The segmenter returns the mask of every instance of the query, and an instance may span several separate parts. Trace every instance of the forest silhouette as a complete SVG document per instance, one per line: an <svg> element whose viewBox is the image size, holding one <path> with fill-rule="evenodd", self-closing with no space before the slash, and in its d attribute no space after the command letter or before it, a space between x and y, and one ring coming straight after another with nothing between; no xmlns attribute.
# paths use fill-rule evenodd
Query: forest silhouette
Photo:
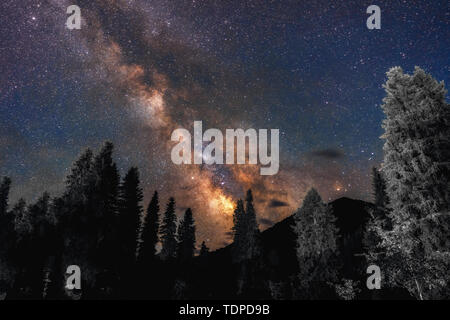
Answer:
<svg viewBox="0 0 450 320"><path fill-rule="evenodd" d="M444 86L418 67L411 76L397 66L389 71L383 108L386 118L383 122L384 158L381 168L372 170L374 203L344 198L326 204L314 187L308 191L300 208L289 217L263 232L259 230L252 191L248 190L244 198L236 201L233 219L233 244L210 253L205 243L197 244L196 237L195 212L188 208L179 222L176 213L176 200L171 196L166 204L161 204L156 190L149 203L144 205L138 167L131 167L122 178L113 159L114 144L107 141L97 153L86 149L73 164L62 195L53 198L45 191L35 203L27 204L22 198L10 207L9 196L12 180L6 176L0 180L0 299L309 299L448 299L450 295L449 285L450 247L450 110ZM366 282L369 265L379 266L382 271L382 289L371 291ZM81 271L81 289L67 289L67 266L77 265Z"/></svg>

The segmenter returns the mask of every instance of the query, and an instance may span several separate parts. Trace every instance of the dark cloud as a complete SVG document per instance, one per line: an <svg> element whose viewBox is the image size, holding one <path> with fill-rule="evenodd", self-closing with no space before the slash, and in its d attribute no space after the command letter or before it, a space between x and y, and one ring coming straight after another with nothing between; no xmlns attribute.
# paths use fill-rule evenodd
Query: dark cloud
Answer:
<svg viewBox="0 0 450 320"><path fill-rule="evenodd" d="M271 202L270 200L269 206L270 208L283 207L289 206L289 204L287 202L275 199L271 199Z"/></svg>
<svg viewBox="0 0 450 320"><path fill-rule="evenodd" d="M311 152L311 156L321 158L333 160L334 159L339 159L344 157L345 155L342 150L333 148L329 148L325 149L322 149Z"/></svg>

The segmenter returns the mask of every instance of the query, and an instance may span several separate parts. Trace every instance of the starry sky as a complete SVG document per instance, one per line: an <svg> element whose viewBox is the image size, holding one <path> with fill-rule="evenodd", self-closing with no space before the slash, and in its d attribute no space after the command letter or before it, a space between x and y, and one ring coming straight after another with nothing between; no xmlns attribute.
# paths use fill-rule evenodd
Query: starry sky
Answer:
<svg viewBox="0 0 450 320"><path fill-rule="evenodd" d="M326 201L344 196L371 201L370 170L382 161L381 121L383 117L381 107L386 70L398 65L410 73L417 64L438 79L449 83L450 21L449 1L382 1L200 0L1 0L0 8L0 176L9 175L13 181L11 196L12 203L22 196L31 203L46 189L54 196L60 195L72 163L85 148L99 149L105 140L115 143L115 159L122 174L131 166L139 167L146 205L154 190L161 192L162 208L170 195L176 198L179 217L187 207L192 207L197 224L197 238L215 249L230 243L233 203L249 188L253 189L260 228L265 229L293 212L300 204L308 188L315 187ZM280 172L272 176L260 176L258 165L174 165L170 158L172 131L180 126L192 131L194 120L201 120L205 128L280 129ZM366 7L376 3L381 9L381 30L368 30ZM67 7L76 4L81 8L81 30L66 29Z"/></svg>

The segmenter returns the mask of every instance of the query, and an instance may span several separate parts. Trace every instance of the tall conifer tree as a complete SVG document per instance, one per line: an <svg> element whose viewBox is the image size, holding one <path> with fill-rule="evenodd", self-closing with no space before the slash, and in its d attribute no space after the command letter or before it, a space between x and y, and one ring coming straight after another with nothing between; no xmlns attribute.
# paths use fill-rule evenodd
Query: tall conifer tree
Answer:
<svg viewBox="0 0 450 320"><path fill-rule="evenodd" d="M389 208L391 212L390 217L393 224L393 230L380 230L382 245L386 253L385 264L387 280L394 286L402 286L419 299L425 299L439 297L449 297L450 237L450 106L445 100L446 92L443 82L439 83L417 66L412 75L404 74L400 67L394 67L387 73L388 79L384 87L386 92L382 107L386 117L383 123L385 144L384 149L385 154L382 169L387 181L387 190L390 200Z"/></svg>
<svg viewBox="0 0 450 320"><path fill-rule="evenodd" d="M325 288L330 284L336 283L337 280L338 230L335 224L335 218L330 209L322 200L316 189L311 189L304 198L301 208L294 214L295 224L293 229L297 237L297 258L299 265L299 273L298 278L300 285L300 297L308 299L311 298L319 298Z"/></svg>
<svg viewBox="0 0 450 320"><path fill-rule="evenodd" d="M157 191L155 191L151 200L148 206L146 215L143 223L141 241L139 252L139 261L146 263L154 259L156 252L156 245L159 239L158 237L159 225L159 199Z"/></svg>
<svg viewBox="0 0 450 320"><path fill-rule="evenodd" d="M139 173L137 167L131 167L124 178L120 188L120 215L119 219L120 237L120 242L125 259L130 263L134 263L136 259L137 242L138 232L141 220L142 208L141 202L143 199L143 193L140 186Z"/></svg>
<svg viewBox="0 0 450 320"><path fill-rule="evenodd" d="M177 227L176 223L177 219L175 212L175 199L171 197L167 205L160 230L161 236L162 247L160 256L162 260L167 260L175 258L176 254L177 242L176 235Z"/></svg>
<svg viewBox="0 0 450 320"><path fill-rule="evenodd" d="M177 256L179 261L183 262L188 261L194 256L195 250L195 244L196 240L195 231L196 231L195 224L192 212L189 207L185 212L184 217L180 224L178 228L178 247Z"/></svg>
<svg viewBox="0 0 450 320"><path fill-rule="evenodd" d="M94 209L91 214L95 216L95 226L98 240L97 245L97 252L96 256L102 269L110 269L114 264L116 260L117 240L117 233L119 190L120 177L115 163L112 157L114 147L111 142L105 142L100 151L95 157L93 163L93 173L95 177L95 189L94 196L95 200L93 204Z"/></svg>
<svg viewBox="0 0 450 320"><path fill-rule="evenodd" d="M253 198L251 190L248 190L245 201L245 210L244 207L244 203L242 200L238 200L236 206L233 217L234 224L233 229L234 240L233 243L233 258L235 262L252 259L256 257L261 253L258 225L256 219L256 214L253 203Z"/></svg>

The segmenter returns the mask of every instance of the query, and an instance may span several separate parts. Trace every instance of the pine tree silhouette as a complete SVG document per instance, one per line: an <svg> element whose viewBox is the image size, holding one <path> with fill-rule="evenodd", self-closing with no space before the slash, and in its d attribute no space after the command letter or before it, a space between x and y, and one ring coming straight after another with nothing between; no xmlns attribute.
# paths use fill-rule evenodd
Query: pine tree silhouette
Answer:
<svg viewBox="0 0 450 320"><path fill-rule="evenodd" d="M140 186L139 173L137 167L131 167L125 176L119 188L119 220L118 229L119 251L115 258L119 260L120 291L123 296L133 297L134 292L133 287L135 287L138 276L136 272L137 253L139 230L141 224L142 212L141 202L143 198L143 193ZM108 276L103 279L107 285Z"/></svg>
<svg viewBox="0 0 450 320"><path fill-rule="evenodd" d="M245 213L243 200L239 199L237 201L233 216L233 225L232 229L233 235L233 262L239 262L245 259L246 255L244 241L245 243Z"/></svg>
<svg viewBox="0 0 450 320"><path fill-rule="evenodd" d="M140 185L138 169L132 166L127 173L120 187L120 215L119 219L120 233L120 243L122 247L123 259L130 263L134 263L136 259L137 240L140 223L141 220L142 210L141 202L143 198L142 190Z"/></svg>
<svg viewBox="0 0 450 320"><path fill-rule="evenodd" d="M93 155L92 151L88 147L81 155L77 161L76 160L72 167L71 172L66 179L66 188L65 195L68 199L67 200L72 204L78 203L78 205L86 205L92 198L95 182L93 172Z"/></svg>
<svg viewBox="0 0 450 320"><path fill-rule="evenodd" d="M254 258L260 254L259 231L256 219L256 215L253 203L253 198L251 190L247 190L245 209L244 208L244 204L242 200L238 200L233 217L234 224L233 229L234 240L233 241L233 261L238 262Z"/></svg>
<svg viewBox="0 0 450 320"><path fill-rule="evenodd" d="M263 265L261 260L262 254L260 239L260 234L256 218L256 214L253 203L253 198L251 190L248 190L246 195L245 210L243 201L238 199L233 218L234 224L233 228L234 238L232 249L232 258L237 268L237 295L251 297L258 295L263 296L267 290L264 283L261 281L261 274L263 270Z"/></svg>
<svg viewBox="0 0 450 320"><path fill-rule="evenodd" d="M260 255L261 246L259 236L260 232L258 226L256 218L256 214L253 203L253 197L251 189L248 189L246 197L245 217L246 224L245 222L246 230L245 228L246 235L247 253L247 257L251 259Z"/></svg>
<svg viewBox="0 0 450 320"><path fill-rule="evenodd" d="M91 215L95 216L95 225L98 241L95 255L98 267L102 270L102 273L109 273L109 275L102 274L103 278L108 277L112 277L113 270L117 260L117 249L118 245L117 241L118 237L117 231L118 215L118 197L120 177L116 165L111 157L114 149L112 142L105 142L99 153L95 157L93 161L93 169L95 180L95 184L94 203L95 207Z"/></svg>
<svg viewBox="0 0 450 320"><path fill-rule="evenodd" d="M96 203L95 199L96 187L96 176L94 171L93 158L93 153L88 147L73 164L70 173L66 179L66 188L61 198L55 200L55 209L57 209L59 233L62 244L61 252L58 258L62 272L70 265L78 265L83 272L81 274L84 285L81 294L86 296L90 291L94 283L98 271L93 258L96 256L98 245L98 235L96 213Z"/></svg>
<svg viewBox="0 0 450 320"><path fill-rule="evenodd" d="M171 197L167 205L160 230L161 236L162 247L161 251L160 256L162 260L167 260L175 258L176 254L177 243L176 236L176 222L177 218L175 214L175 199Z"/></svg>
<svg viewBox="0 0 450 320"><path fill-rule="evenodd" d="M156 254L156 245L159 239L158 237L159 225L159 209L160 211L158 193L159 192L155 191L147 209L147 213L143 222L141 242L139 252L139 259L142 263L146 264L154 259Z"/></svg>
<svg viewBox="0 0 450 320"><path fill-rule="evenodd" d="M196 231L195 224L191 209L189 207L185 212L183 219L179 225L177 239L178 237L178 244L177 257L180 262L185 262L190 260L194 256L195 250L195 244L196 240L195 231Z"/></svg>

